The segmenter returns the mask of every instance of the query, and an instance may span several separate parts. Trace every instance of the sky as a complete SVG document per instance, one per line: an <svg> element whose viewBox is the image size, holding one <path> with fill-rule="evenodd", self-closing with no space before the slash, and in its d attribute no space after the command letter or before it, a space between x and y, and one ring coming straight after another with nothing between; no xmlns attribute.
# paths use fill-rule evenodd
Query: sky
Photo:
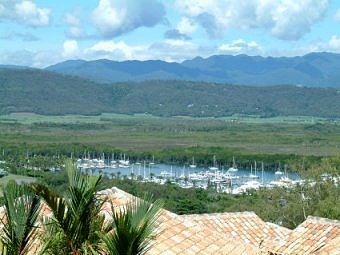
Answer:
<svg viewBox="0 0 340 255"><path fill-rule="evenodd" d="M76 59L92 60L97 59L107 59L119 61L160 59L170 62L179 62L199 56L206 57L219 54L236 55L241 54L267 56L295 56L324 51L340 53L340 0L334 0L34 0L0 0L0 64L22 65L42 68L65 60Z"/></svg>

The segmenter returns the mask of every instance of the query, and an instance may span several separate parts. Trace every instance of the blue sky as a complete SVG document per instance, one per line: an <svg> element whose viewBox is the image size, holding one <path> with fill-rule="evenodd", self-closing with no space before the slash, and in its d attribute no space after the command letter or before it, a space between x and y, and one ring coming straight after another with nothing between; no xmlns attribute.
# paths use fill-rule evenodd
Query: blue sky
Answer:
<svg viewBox="0 0 340 255"><path fill-rule="evenodd" d="M178 62L198 56L206 57L217 54L242 54L268 56L295 56L317 51L324 51L340 53L340 1L335 0L169 0L37 0L0 0L0 63L42 67L70 59L83 59L90 60L103 58L120 61L135 59L139 60L158 59Z"/></svg>

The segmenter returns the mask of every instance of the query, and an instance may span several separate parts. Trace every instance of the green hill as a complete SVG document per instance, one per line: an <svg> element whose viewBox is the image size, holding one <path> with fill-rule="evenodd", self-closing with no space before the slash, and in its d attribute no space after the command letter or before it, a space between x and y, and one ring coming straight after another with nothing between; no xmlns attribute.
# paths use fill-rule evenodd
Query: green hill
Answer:
<svg viewBox="0 0 340 255"><path fill-rule="evenodd" d="M61 75L50 72L35 70L16 70L0 69L0 113L17 112L32 112L49 115L54 115L71 113L88 114L98 114L104 111L108 111L111 109L109 106L111 98L105 91L103 87L91 82L74 77Z"/></svg>
<svg viewBox="0 0 340 255"><path fill-rule="evenodd" d="M265 87L237 86L211 83L180 81L158 81L128 82L108 84L98 84L75 77L62 75L40 70L16 70L0 69L0 113L21 112L31 112L48 115L77 114L91 115L109 112L132 114L137 113L148 113L163 116L183 115L194 116L223 116L235 114L252 114L264 116L295 115L302 115L335 118L340 117L340 90L333 88L309 88L284 85Z"/></svg>

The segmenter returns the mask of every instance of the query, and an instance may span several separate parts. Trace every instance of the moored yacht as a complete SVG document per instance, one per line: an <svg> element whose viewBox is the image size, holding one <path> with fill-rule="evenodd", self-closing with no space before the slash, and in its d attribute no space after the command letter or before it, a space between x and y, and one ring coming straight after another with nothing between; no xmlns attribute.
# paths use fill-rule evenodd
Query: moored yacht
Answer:
<svg viewBox="0 0 340 255"><path fill-rule="evenodd" d="M232 167L231 167L226 171L231 172L237 172L238 170L237 166L235 162L235 158L233 156L233 163Z"/></svg>
<svg viewBox="0 0 340 255"><path fill-rule="evenodd" d="M194 156L192 159L192 164L189 165L190 168L196 168L197 167L194 160Z"/></svg>

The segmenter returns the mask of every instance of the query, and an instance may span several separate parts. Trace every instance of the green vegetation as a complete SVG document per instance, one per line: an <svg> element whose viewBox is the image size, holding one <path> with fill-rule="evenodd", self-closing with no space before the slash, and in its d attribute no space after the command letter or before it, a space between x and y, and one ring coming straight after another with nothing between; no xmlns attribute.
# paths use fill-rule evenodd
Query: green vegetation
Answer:
<svg viewBox="0 0 340 255"><path fill-rule="evenodd" d="M223 212L248 211L253 211L264 220L282 225L290 228L294 228L306 219L307 216L311 215L340 220L340 187L335 185L331 179L322 180L320 175L327 172L330 176L337 176L340 169L340 156L335 156L316 160L309 158L305 158L301 161L295 161L295 167L299 167L299 173L306 179L312 179L316 181L316 185L304 184L291 189L284 188L262 189L257 191L251 190L244 194L235 196L224 193L216 193L215 188L211 186L208 190L198 189L184 189L168 182L164 185L153 183L140 183L126 178L126 176L112 176L111 179L104 177L101 186L102 189L115 186L131 194L141 197L145 194L151 194L154 199L160 199L164 201L164 208L178 214L210 213ZM41 174L39 181L52 188L62 192L67 189L67 176L64 171L59 172L45 172Z"/></svg>
<svg viewBox="0 0 340 255"><path fill-rule="evenodd" d="M256 155L260 155L258 159L276 161L286 158L294 158L298 155L313 155L318 156L337 155L340 151L340 123L322 119L302 118L284 118L264 119L261 123L258 118L204 118L174 117L164 118L145 115L122 115L106 114L92 117L76 116L53 117L49 116L14 114L0 120L0 159L3 148L7 154L35 155L65 155L82 156L85 150L99 154L125 151L133 158L145 159L150 158L154 155L157 160L171 162L171 161L186 162L194 156L201 165L212 159L212 155L216 154L217 159L222 162L229 162L235 155L239 161L245 159L251 160L256 159Z"/></svg>
<svg viewBox="0 0 340 255"><path fill-rule="evenodd" d="M54 217L45 223L46 227L45 229L43 254L92 254L92 251L100 250L101 239L99 234L104 228L104 216L99 214L104 201L96 198L96 193L99 189L100 177L93 177L85 176L74 169L71 162L67 162L66 168L67 170L69 187L61 195L44 185L38 184L34 184L33 188L38 195L43 198L44 201L52 211Z"/></svg>
<svg viewBox="0 0 340 255"><path fill-rule="evenodd" d="M133 115L105 114L94 116L69 115L63 116L45 116L20 113L3 116L0 121L0 160L7 161L0 166L11 173L34 177L41 183L48 185L61 195L67 188L67 176L64 171L49 172L51 167L62 168L66 157L78 158L88 153L93 157L115 154L126 153L131 160L151 160L153 155L158 162L176 162L180 164L187 163L195 156L195 162L200 165L211 165L214 154L218 162L230 166L234 155L240 168L247 167L254 160L263 161L268 168L273 169L280 163L296 171L305 178L320 178L320 173L338 174L340 165L340 124L335 120L306 117L286 117L264 118L253 116L237 116L216 118L160 117L148 115ZM292 190L281 189L252 191L248 194L237 196L216 193L214 190L182 189L171 184L161 185L146 183L138 183L127 180L104 178L102 188L116 186L132 194L140 196L145 193L152 193L155 199L164 199L166 209L181 214L252 210L265 220L277 223L292 228L303 221L307 215L315 215L339 220L339 188L328 182L319 182L314 186L302 186ZM305 198L301 199L303 193Z"/></svg>
<svg viewBox="0 0 340 255"><path fill-rule="evenodd" d="M291 159L289 167L297 170L302 177L307 180L315 180L317 184L313 185L307 184L298 186L292 189L281 188L277 188L269 190L251 190L245 194L235 196L223 193L216 193L215 188L212 187L206 190L200 189L184 189L168 182L164 185L152 183L141 183L127 179L126 176L111 175L110 178L104 177L99 189L109 188L115 186L127 192L140 197L147 193L153 195L153 199L160 199L164 200L164 208L179 214L205 213L243 211L254 211L264 220L280 224L289 228L293 228L305 220L306 216L311 215L319 216L334 219L340 219L340 186L335 186L331 179L321 180L321 174L327 173L331 176L338 176L340 168L340 156L333 156L331 157L300 157L295 159ZM63 194L68 188L68 179L67 172L63 171L52 172L41 169L42 170L36 170L35 174L38 182L45 185L54 190L59 194ZM19 167L13 164L10 168L12 172ZM49 157L47 155L39 159L43 162L49 160L41 160ZM54 158L56 165L60 163L58 158ZM22 174L31 174L29 172L21 171Z"/></svg>
<svg viewBox="0 0 340 255"><path fill-rule="evenodd" d="M151 239L155 237L153 232L159 223L159 219L163 203L161 203L159 199L152 204L144 202L150 199L142 200L138 198L135 198L129 210L125 212L121 209L113 212L112 217L113 218L111 227L114 231L104 236L103 240L108 250L107 254L112 255L119 255L124 254L129 255L140 254L144 254L151 248L150 243Z"/></svg>
<svg viewBox="0 0 340 255"><path fill-rule="evenodd" d="M317 184L313 185L307 184L288 189L282 188L251 190L244 194L235 196L224 193L216 193L214 188L205 190L201 189L184 189L170 183L163 185L152 183L140 183L127 179L117 179L110 180L106 179L106 186L115 186L123 190L136 196L146 193L150 193L156 198L164 200L164 208L176 213L182 214L218 213L227 212L253 211L264 220L278 224L290 228L294 228L305 220L307 216L311 215L340 220L340 187L335 185L331 180L325 181L320 181L320 174L326 171L327 167L323 162L320 166L313 165L314 173L318 172ZM338 162L336 166L333 170L334 175L338 174L340 169L340 165ZM339 162L339 156L332 160Z"/></svg>
<svg viewBox="0 0 340 255"><path fill-rule="evenodd" d="M257 115L262 117L279 116L317 116L329 118L340 118L340 94L338 89L334 88L323 89L319 88L308 88L292 86L254 87L199 82L179 81L148 81L136 83L132 82L107 84L99 84L71 76L62 75L46 71L36 70L22 70L0 69L0 115L15 112L30 112L48 115L79 114L86 115L95 115L107 112L128 114L147 113L159 116L176 116L217 117L230 116L234 114L251 115Z"/></svg>
<svg viewBox="0 0 340 255"><path fill-rule="evenodd" d="M3 191L4 197L4 207L5 209L0 221L3 226L1 230L0 245L0 255L22 255L27 254L30 249L34 246L33 241L38 237L38 231L36 227L39 221L39 216L41 208L41 201L32 191L28 185L19 185L14 182L9 182Z"/></svg>
<svg viewBox="0 0 340 255"><path fill-rule="evenodd" d="M127 205L118 213L112 205L113 219L105 219L105 215L100 213L103 204L110 201L105 195L97 196L100 185L101 177L83 175L76 169L71 161L66 161L66 172L68 176L67 189L61 193L56 192L52 188L40 183L29 185L19 185L14 182L7 184L4 190L4 217L0 217L2 226L0 240L0 255L25 255L35 244L41 244L40 254L66 254L77 255L86 254L90 255L101 254L124 254L133 255L144 254L146 250L150 248L149 244L160 213L161 204L158 200L153 204L145 200L131 201L131 205ZM39 218L42 201L53 211L53 216L46 218ZM43 229L38 229L38 224Z"/></svg>

